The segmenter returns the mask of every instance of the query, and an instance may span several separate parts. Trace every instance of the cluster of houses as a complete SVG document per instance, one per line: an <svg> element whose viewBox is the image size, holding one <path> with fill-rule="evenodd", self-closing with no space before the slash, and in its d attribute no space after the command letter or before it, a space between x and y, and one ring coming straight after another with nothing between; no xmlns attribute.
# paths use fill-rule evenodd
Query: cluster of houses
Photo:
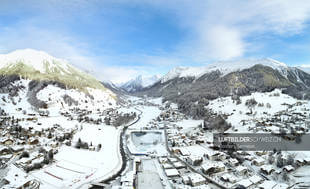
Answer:
<svg viewBox="0 0 310 189"><path fill-rule="evenodd" d="M292 163L278 167L276 160L272 162L269 161L269 156L273 156L276 157L276 153L260 152L247 152L237 151L232 154L215 150L212 141L213 138L207 135L203 130L201 125L193 128L189 131L173 123L165 122L168 144L172 152L184 162L186 163L186 166L190 166L197 171L194 175L200 175L199 182L192 184L192 182L196 180L188 176L184 176L184 172L174 169L170 171L166 171L167 175L173 176L179 176L183 179L182 183L194 186L212 181L220 185L225 188L232 188L240 186L247 188L263 188L268 184L272 185L272 188L288 188L288 179L284 179L285 176L298 168L305 165L309 165L309 158L294 158ZM293 127L297 134L300 132L304 133L309 131L309 109L302 109L302 111L297 112L292 110L280 112L269 118L262 118L256 125L253 129L259 129L261 124L265 129L267 128L276 127L281 124L286 126L290 124ZM201 146L206 149L204 152L197 155L192 151L187 148L191 146ZM285 155L281 156L283 162L287 162ZM170 167L163 164L164 168ZM278 180L273 181L274 177ZM164 122L164 119L159 120ZM247 125L246 120L244 124ZM162 115L166 115L164 112Z"/></svg>
<svg viewBox="0 0 310 189"><path fill-rule="evenodd" d="M287 139L294 140L296 136L305 134L309 132L310 126L310 120L309 116L310 109L306 107L304 103L298 102L292 105L286 104L287 108L286 110L280 111L271 116L262 117L260 118L256 118L252 120L244 120L240 123L243 125L252 125L248 126L248 130L252 132L259 132L280 133L285 134Z"/></svg>
<svg viewBox="0 0 310 189"><path fill-rule="evenodd" d="M16 164L17 165L24 168L27 165L33 164L34 160L42 159L42 154L38 153L39 148L43 148L55 149L55 153L58 147L62 144L71 145L71 141L76 129L64 129L58 125L54 123L53 127L39 130L36 130L32 127L25 128L19 125L19 123L23 119L16 119L12 117L2 117L0 123L0 137L1 135L0 144L0 163L4 164L14 157L25 153L29 154L22 158L21 157L21 161L17 161ZM24 121L29 121L25 120L23 117Z"/></svg>
<svg viewBox="0 0 310 189"><path fill-rule="evenodd" d="M171 183L171 185L176 186L180 186L185 185L194 187L207 184L207 182L206 178L188 168L187 165L180 161L179 159L169 156L170 157L165 157L159 158L160 164L161 164L166 176L168 177L168 179Z"/></svg>

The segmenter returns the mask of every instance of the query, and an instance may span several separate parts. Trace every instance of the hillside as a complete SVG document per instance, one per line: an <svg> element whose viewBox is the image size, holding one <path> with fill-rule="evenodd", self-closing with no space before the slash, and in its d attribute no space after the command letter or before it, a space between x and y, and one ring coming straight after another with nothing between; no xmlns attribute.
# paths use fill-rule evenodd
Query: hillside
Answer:
<svg viewBox="0 0 310 189"><path fill-rule="evenodd" d="M24 78L32 80L43 80L56 81L65 84L66 86L79 89L84 90L88 87L98 89L105 90L104 86L98 81L93 77L77 69L71 65L65 60L55 58L46 53L42 51L38 51L30 49L23 50L17 50L8 54L0 54L0 75L18 75Z"/></svg>
<svg viewBox="0 0 310 189"><path fill-rule="evenodd" d="M0 55L0 91L3 95L7 94L11 97L22 98L26 98L28 103L35 108L47 108L52 107L63 108L66 106L84 106L90 109L97 107L98 108L104 108L116 103L116 95L108 89L103 86L101 82L100 82L90 75L74 67L64 60L55 58L44 52L30 49L23 50L18 50L8 54L4 54Z"/></svg>
<svg viewBox="0 0 310 189"><path fill-rule="evenodd" d="M277 88L279 89L283 89L283 92L299 99L310 99L310 75L307 73L297 68L287 66L283 63L270 59L261 59L257 60L221 63L217 63L201 68L175 68L162 78L160 82L155 83L152 87L146 88L141 92L135 94L142 95L146 95L158 97L163 97L164 101L168 100L177 103L181 109L190 114L197 114L197 106L207 104L209 100L215 99L219 97L232 96L242 96L251 94L253 92L268 92ZM195 70L199 70L199 72L195 72Z"/></svg>

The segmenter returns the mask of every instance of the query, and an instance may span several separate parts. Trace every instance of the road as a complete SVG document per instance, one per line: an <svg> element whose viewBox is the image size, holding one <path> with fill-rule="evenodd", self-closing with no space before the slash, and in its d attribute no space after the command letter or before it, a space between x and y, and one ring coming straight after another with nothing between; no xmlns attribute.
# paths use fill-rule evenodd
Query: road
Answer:
<svg viewBox="0 0 310 189"><path fill-rule="evenodd" d="M94 186L91 188L97 188L96 186L102 187L102 184L105 184L113 180L114 180L122 174L122 173L126 168L128 161L130 161L130 154L128 151L126 139L125 134L128 128L129 127L135 124L140 121L142 113L142 111L137 108L135 108L139 113L136 120L133 122L127 125L123 126L123 127L119 136L119 140L118 138L119 144L119 149L121 154L121 158L120 160L121 164L122 164L120 169L114 174L110 176L110 177L103 180L101 180L98 182L94 182L94 180L91 181L85 184L91 184ZM97 180L99 179L94 179ZM114 169L113 171L115 171ZM83 185L85 185L84 183Z"/></svg>
<svg viewBox="0 0 310 189"><path fill-rule="evenodd" d="M167 131L167 126L165 125L164 129L166 141L166 146L168 153L169 151L170 156L171 156L177 159L189 168L192 172L197 173L204 177L205 179L211 183L212 183L218 187L224 189L228 189L228 188L222 185L211 178L203 173L201 172L203 171L197 170L193 167L193 166L189 164L185 161L184 161L173 153L171 151L168 145L168 138L167 133L166 129Z"/></svg>

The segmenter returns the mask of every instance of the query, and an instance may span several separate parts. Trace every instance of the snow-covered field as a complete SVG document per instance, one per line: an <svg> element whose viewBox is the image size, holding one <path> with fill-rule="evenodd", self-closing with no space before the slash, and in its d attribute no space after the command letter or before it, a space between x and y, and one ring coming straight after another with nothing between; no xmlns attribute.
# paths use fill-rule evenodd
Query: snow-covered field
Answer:
<svg viewBox="0 0 310 189"><path fill-rule="evenodd" d="M248 132L246 127L241 127L241 121L244 120L257 119L269 117L277 112L282 111L287 109L287 105L283 103L290 104L295 104L298 100L288 95L281 93L281 90L277 89L273 91L266 93L255 92L248 96L240 97L241 101L241 104L237 104L229 97L219 98L209 102L211 103L207 107L220 114L225 114L229 115L227 121L232 124L232 126L238 128L238 132ZM265 104L261 108L257 105L252 108L252 114L249 115L245 114L251 110L245 105L246 101L253 98L259 103ZM269 109L267 106L268 102L271 106Z"/></svg>
<svg viewBox="0 0 310 189"><path fill-rule="evenodd" d="M61 147L57 155L55 156L56 162L50 166L35 172L31 173L35 178L39 178L43 182L42 187L47 188L76 188L82 186L86 183L99 179L104 179L110 175L121 166L121 158L119 152L119 133L120 129L116 129L113 127L105 126L105 127L93 125L84 125L82 130L76 134L73 141L77 141L79 137L84 142L91 142L94 146L102 143L102 147L99 152L65 146Z"/></svg>
<svg viewBox="0 0 310 189"><path fill-rule="evenodd" d="M177 122L174 123L177 125L183 127L183 129L189 129L197 127L204 122L201 120L194 120L190 119L186 120L184 118L184 120Z"/></svg>
<svg viewBox="0 0 310 189"><path fill-rule="evenodd" d="M72 89L68 90L62 89L58 87L50 85L46 87L37 94L37 98L47 103L51 108L56 107L69 108L68 104L64 103L63 97L64 95L68 95L80 104L76 106L82 109L96 110L99 109L105 109L110 106L110 107L115 106L116 102L115 99L111 98L111 95L108 90L107 92L103 92L102 90L89 88L87 89L92 96L95 97L94 99L82 92L75 90Z"/></svg>
<svg viewBox="0 0 310 189"><path fill-rule="evenodd" d="M156 118L157 117L158 117L161 112L158 108L159 107L149 106L138 106L138 109L142 111L143 112L141 117L138 123L137 123L130 127L132 129L140 129L147 126L147 125L151 120Z"/></svg>
<svg viewBox="0 0 310 189"><path fill-rule="evenodd" d="M130 137L128 144L128 147L131 153L136 154L150 154L154 153L160 156L166 155L167 153L165 143L165 136L163 130L147 130L143 131L132 131L129 133Z"/></svg>

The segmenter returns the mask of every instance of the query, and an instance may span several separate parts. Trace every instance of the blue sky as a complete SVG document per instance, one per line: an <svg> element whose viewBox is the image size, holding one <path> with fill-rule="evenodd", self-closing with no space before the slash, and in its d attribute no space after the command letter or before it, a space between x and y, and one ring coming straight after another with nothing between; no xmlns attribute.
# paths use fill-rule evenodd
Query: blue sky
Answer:
<svg viewBox="0 0 310 189"><path fill-rule="evenodd" d="M306 0L295 1L291 0L258 0L248 1L236 0L226 1L198 0L194 1L186 0L109 0L90 0L86 1L70 0L47 0L43 1L33 0L1 0L0 5L0 53L6 53L18 49L31 48L45 51L56 57L67 59L75 65L91 72L100 79L118 82L123 82L139 75L164 74L176 66L201 66L215 61L270 57L294 66L299 65L310 65L310 3Z"/></svg>

